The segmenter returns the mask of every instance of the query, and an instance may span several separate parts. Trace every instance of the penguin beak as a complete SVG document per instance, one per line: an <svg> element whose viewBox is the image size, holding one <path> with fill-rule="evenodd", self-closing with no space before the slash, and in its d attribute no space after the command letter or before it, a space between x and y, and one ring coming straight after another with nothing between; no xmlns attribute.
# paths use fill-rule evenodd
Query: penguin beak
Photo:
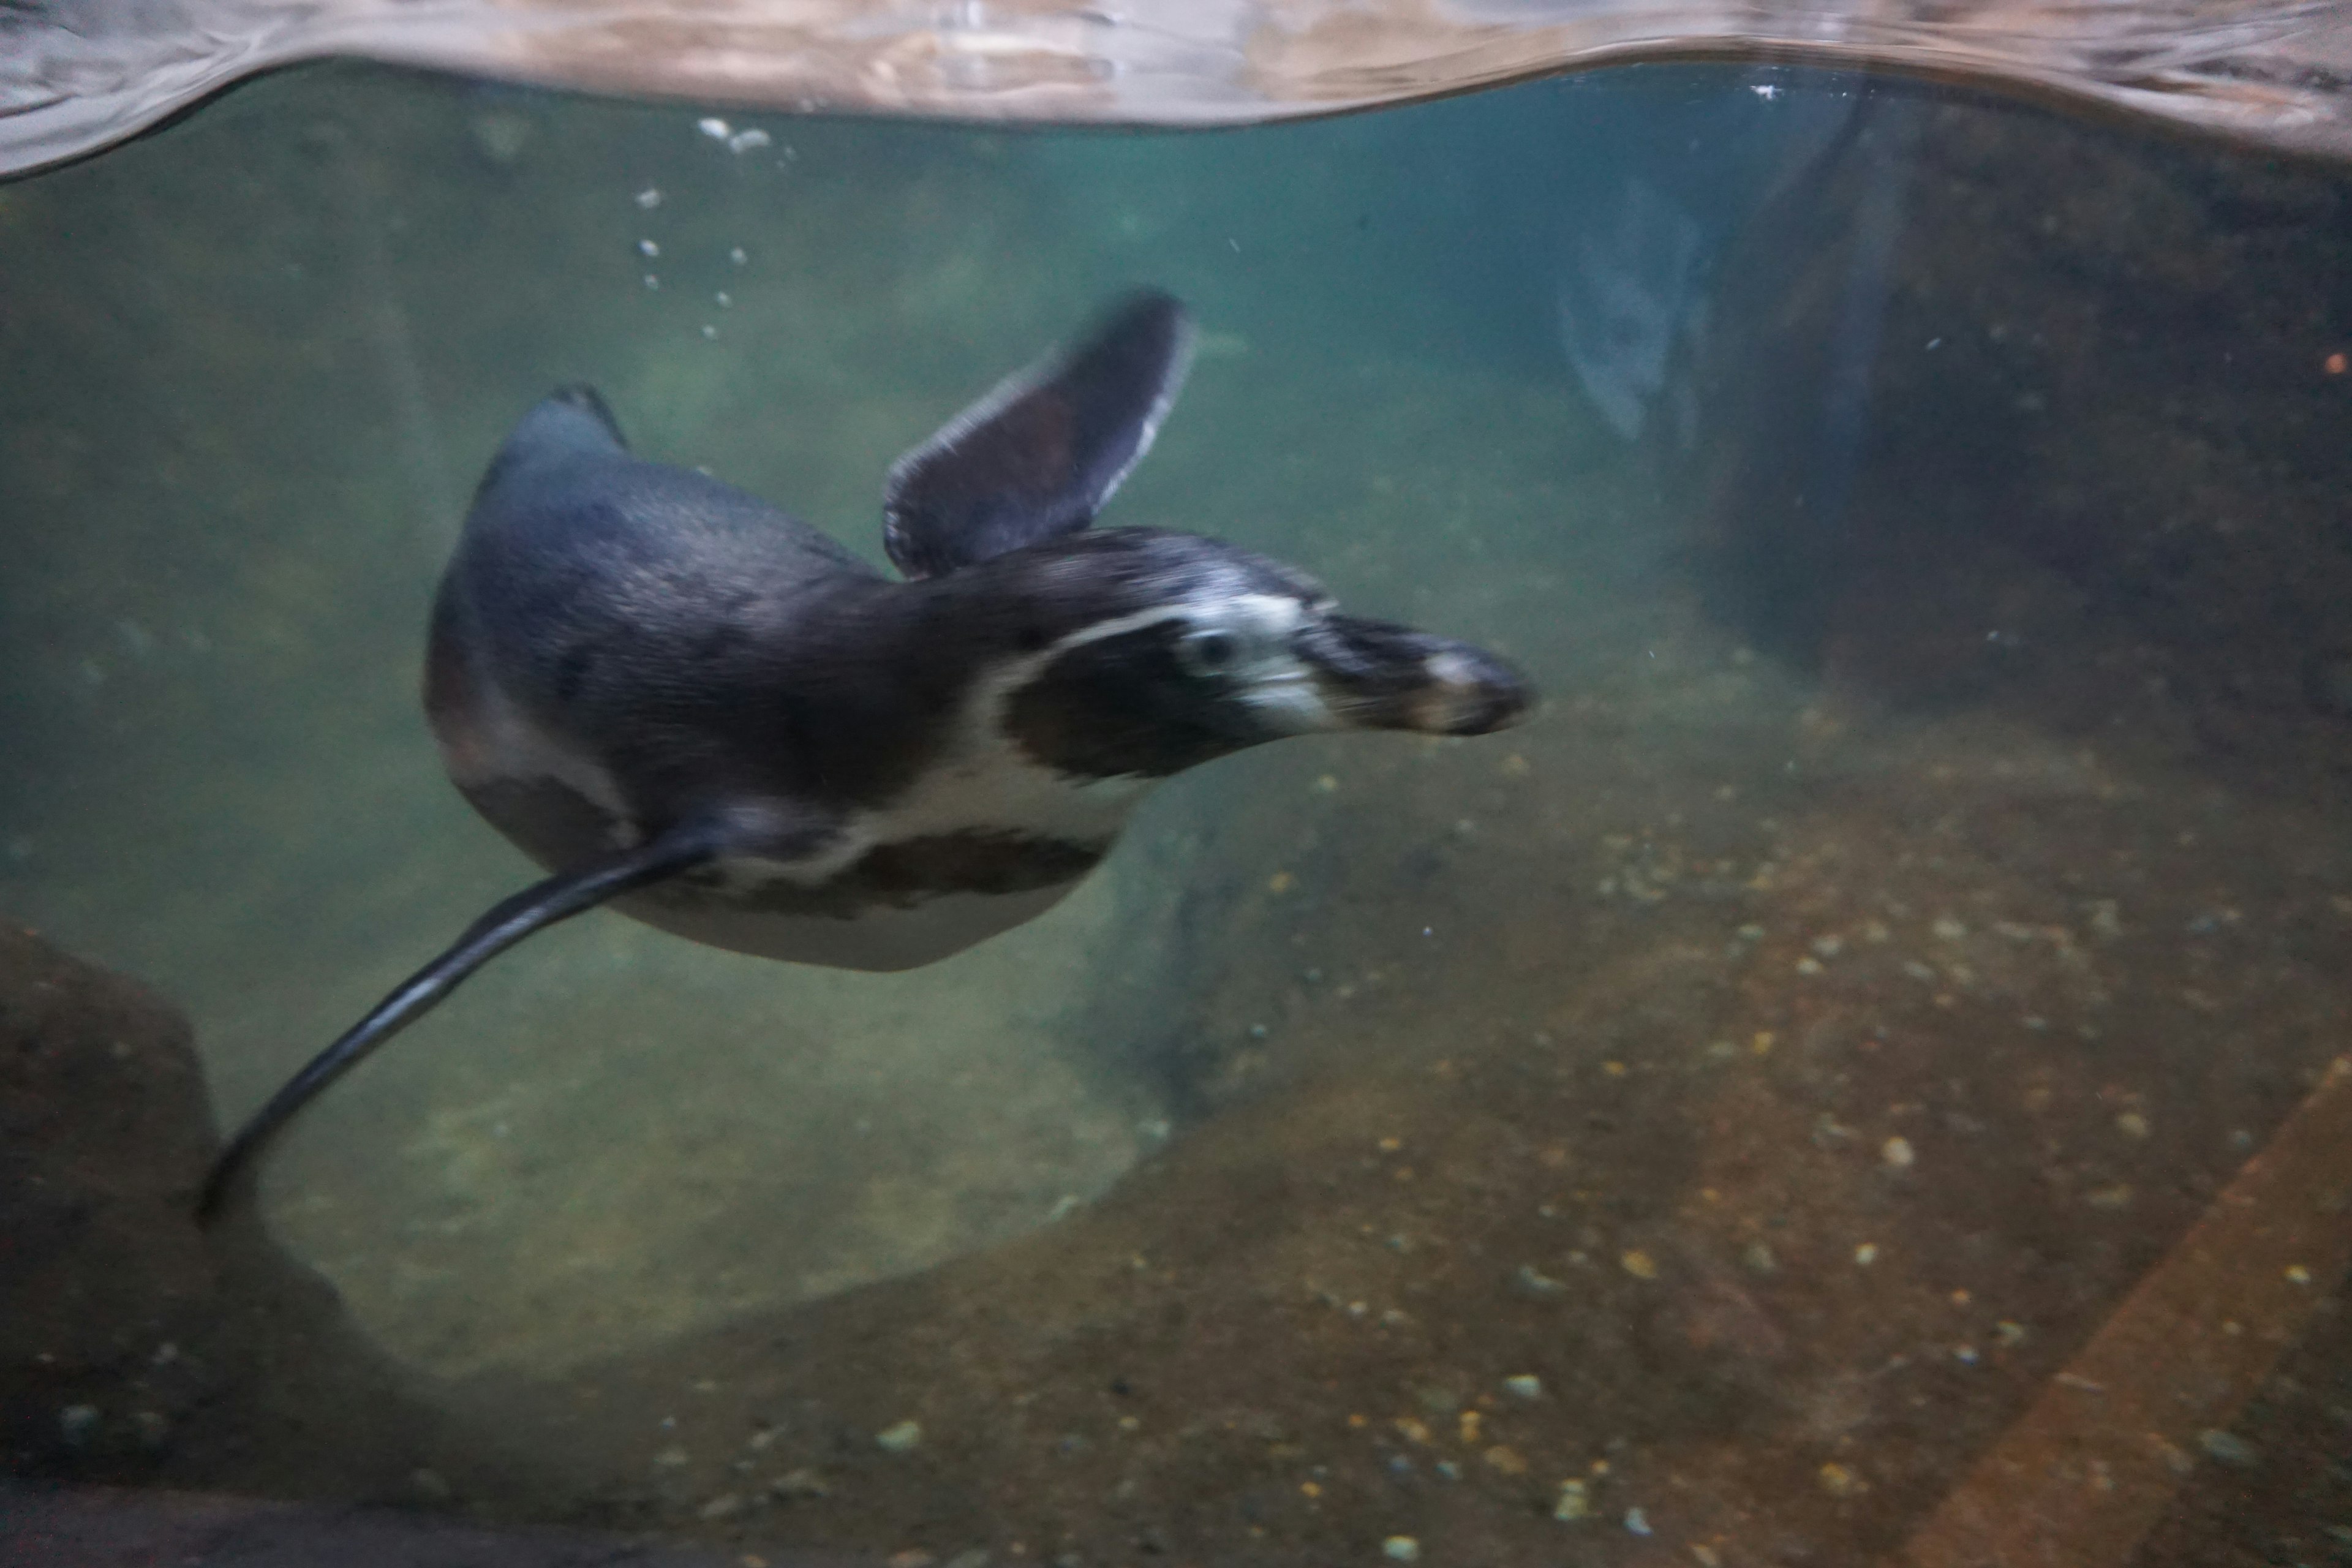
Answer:
<svg viewBox="0 0 2352 1568"><path fill-rule="evenodd" d="M1505 729L1523 719L1534 697L1524 677L1504 660L1475 645L1429 635L1401 625L1332 614L1301 628L1293 637L1294 651L1307 667L1330 717L1349 728L1403 730L1443 735L1476 735Z"/></svg>

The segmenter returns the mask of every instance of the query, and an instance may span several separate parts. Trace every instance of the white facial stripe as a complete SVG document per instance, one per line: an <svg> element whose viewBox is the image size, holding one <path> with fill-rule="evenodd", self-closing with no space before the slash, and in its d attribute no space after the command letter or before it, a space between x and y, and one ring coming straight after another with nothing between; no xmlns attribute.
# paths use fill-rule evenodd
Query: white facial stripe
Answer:
<svg viewBox="0 0 2352 1568"><path fill-rule="evenodd" d="M1321 729L1332 721L1305 668L1288 650L1286 638L1311 613L1296 599L1281 595L1247 593L1155 605L1077 629L1036 652L1011 661L973 688L937 766L898 800L860 818L847 836L859 854L869 844L985 825L1082 839L1114 835L1155 780L1130 776L1079 778L1057 773L1002 742L1004 713L1012 697L1059 657L1076 648L1152 626L1171 624L1232 631L1251 647L1252 655L1234 668L1244 700L1278 715L1284 729Z"/></svg>
<svg viewBox="0 0 2352 1568"><path fill-rule="evenodd" d="M1342 722L1328 703L1313 670L1290 648L1290 636L1321 609L1284 595L1244 593L1213 598L1199 598L1121 617L1071 634L1039 658L1044 663L1066 649L1152 625L1179 620L1192 633L1223 632L1236 637L1244 647L1240 658L1224 672L1234 684L1234 696L1283 731L1297 733L1339 727Z"/></svg>
<svg viewBox="0 0 2352 1568"><path fill-rule="evenodd" d="M1250 638L1270 640L1286 637L1304 622L1309 611L1298 600L1286 595L1251 593L1159 605L1086 626L1052 643L1045 650L1011 668L1019 673L1015 685L1066 650L1151 626L1182 620L1197 629L1224 629Z"/></svg>
<svg viewBox="0 0 2352 1568"><path fill-rule="evenodd" d="M1041 651L1010 668L1024 679L1067 650L1160 623L1190 618L1194 612L1191 605L1180 604L1156 606L1087 626L1058 639Z"/></svg>
<svg viewBox="0 0 2352 1568"><path fill-rule="evenodd" d="M1013 695L1055 658L1071 647L1182 616L1183 607L1161 605L1082 629L1034 654L1013 660L971 689L949 742L931 768L917 778L908 792L878 810L862 814L851 830L860 854L870 844L973 828L1025 831L1076 839L1115 837L1145 790L1155 781L1130 777L1076 779L1034 762L1003 741L1003 715Z"/></svg>

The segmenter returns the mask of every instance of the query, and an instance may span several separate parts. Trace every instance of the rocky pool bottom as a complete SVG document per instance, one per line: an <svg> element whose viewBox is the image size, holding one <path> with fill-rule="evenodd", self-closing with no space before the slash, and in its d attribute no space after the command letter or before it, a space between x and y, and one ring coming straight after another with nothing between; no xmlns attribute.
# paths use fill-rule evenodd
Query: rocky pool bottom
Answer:
<svg viewBox="0 0 2352 1568"><path fill-rule="evenodd" d="M1218 847L1255 873L1228 912L1234 950L1264 955L1217 996L1210 1035L1245 1041L1203 1072L1203 1115L1097 1204L1026 1237L928 1271L543 1378L431 1382L393 1371L340 1321L333 1299L248 1226L200 1238L183 1206L211 1138L184 1026L163 1003L12 931L5 943L10 1237L5 1402L11 1470L45 1477L399 1503L483 1521L578 1523L725 1545L740 1562L790 1545L939 1562L1368 1561L1858 1561L1906 1548L1929 1563L1953 1493L2060 1389L2130 1414L2110 1453L2095 1420L2001 1495L2095 1521L2100 1497L2137 1498L2089 1562L2330 1562L2352 1517L2352 1321L2342 1310L2352 1098L2326 1078L2352 995L2344 834L2326 814L1983 713L1929 722L1843 714L1696 627L1658 624L1636 689L1570 697L1558 721L1496 745L1430 745L1328 785L1310 755L1272 777L1314 805L1312 823L1254 813ZM1353 866L1348 846L1427 820L1451 809L1419 889ZM2156 1352L2079 1363L2162 1280L2186 1289ZM2220 1201L2274 1140L2286 1184Z"/></svg>

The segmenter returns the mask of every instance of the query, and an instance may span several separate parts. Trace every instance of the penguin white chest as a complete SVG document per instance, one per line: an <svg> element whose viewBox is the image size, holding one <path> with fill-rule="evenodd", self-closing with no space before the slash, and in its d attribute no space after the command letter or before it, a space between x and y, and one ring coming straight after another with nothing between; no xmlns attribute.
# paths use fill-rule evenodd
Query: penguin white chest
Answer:
<svg viewBox="0 0 2352 1568"><path fill-rule="evenodd" d="M816 853L794 861L731 856L704 873L635 895L618 906L635 918L698 941L760 956L864 970L898 970L927 964L1039 916L1059 900L1108 854L1152 780L1131 777L1082 780L1041 766L995 734L973 725L893 801L856 813Z"/></svg>

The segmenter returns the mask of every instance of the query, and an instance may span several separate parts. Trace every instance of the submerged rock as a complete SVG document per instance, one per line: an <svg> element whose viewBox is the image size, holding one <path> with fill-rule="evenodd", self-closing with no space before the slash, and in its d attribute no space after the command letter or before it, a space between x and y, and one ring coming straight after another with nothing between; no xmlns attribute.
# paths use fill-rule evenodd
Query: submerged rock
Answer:
<svg viewBox="0 0 2352 1568"><path fill-rule="evenodd" d="M249 1217L206 1233L193 1219L193 1194L217 1142L188 1022L168 1003L135 982L79 961L29 930L0 921L0 1470L45 1478L231 1487L268 1494L395 1495L420 1466L435 1426L399 1394L379 1356L352 1331L331 1290L285 1257Z"/></svg>

